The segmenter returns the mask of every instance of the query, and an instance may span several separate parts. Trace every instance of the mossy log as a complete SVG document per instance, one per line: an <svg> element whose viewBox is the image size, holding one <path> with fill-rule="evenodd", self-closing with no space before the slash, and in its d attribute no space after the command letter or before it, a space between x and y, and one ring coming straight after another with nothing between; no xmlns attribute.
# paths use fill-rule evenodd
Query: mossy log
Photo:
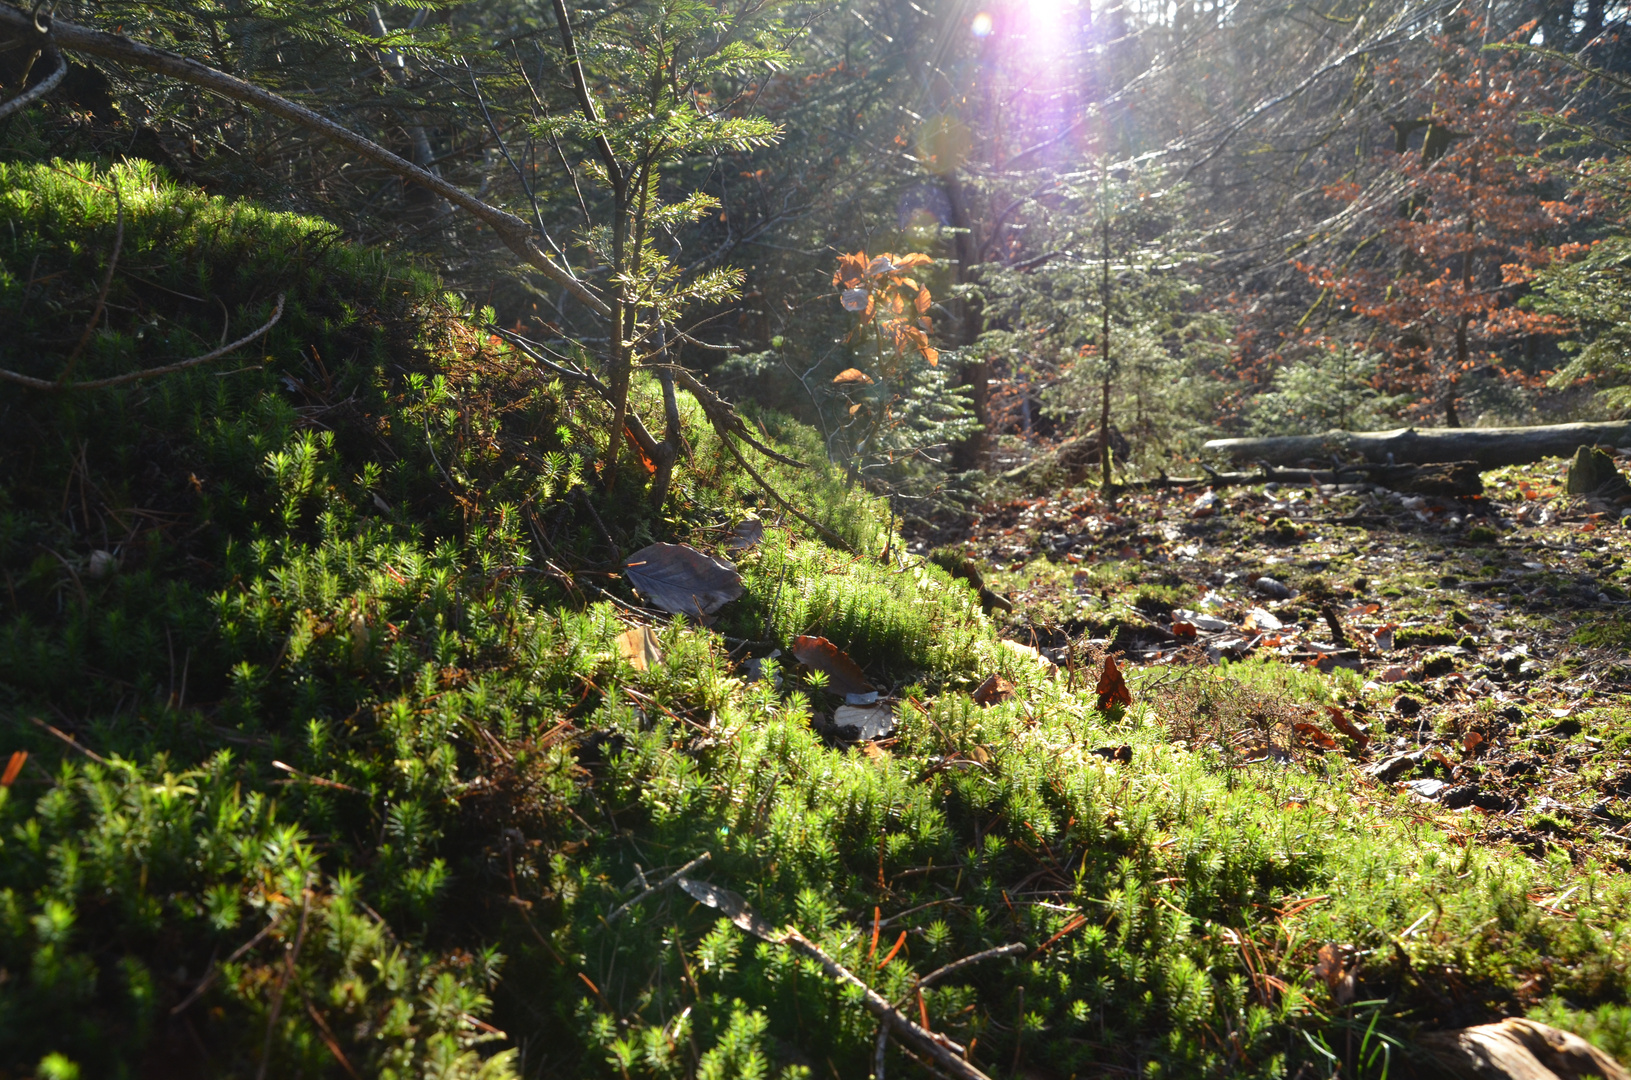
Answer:
<svg viewBox="0 0 1631 1080"><path fill-rule="evenodd" d="M1546 457L1571 457L1580 445L1631 446L1631 421L1494 428L1406 428L1376 432L1330 431L1316 435L1218 439L1207 442L1204 449L1238 460L1286 466L1328 465L1333 458L1358 459L1374 463L1421 464L1472 461L1485 469L1536 462Z"/></svg>

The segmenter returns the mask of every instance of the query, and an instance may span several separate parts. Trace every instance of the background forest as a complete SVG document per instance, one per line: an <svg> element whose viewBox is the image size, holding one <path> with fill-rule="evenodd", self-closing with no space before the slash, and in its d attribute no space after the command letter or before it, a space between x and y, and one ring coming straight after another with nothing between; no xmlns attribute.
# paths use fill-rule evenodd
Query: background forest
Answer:
<svg viewBox="0 0 1631 1080"><path fill-rule="evenodd" d="M623 5L570 12L533 4L167 6L88 4L72 11L310 104L446 179L524 217L585 280L623 282L619 316L644 327L626 356L596 355L604 318L555 282L520 270L499 236L470 227L447 201L273 119L113 64L73 74L74 138L149 158L190 183L327 215L359 239L430 260L454 289L495 310L498 325L594 357L616 378L662 324L664 361L711 374L728 396L751 396L819 426L834 457L863 475L921 487L1024 455L1019 441L1056 441L1100 424L1108 364L1109 418L1125 460L1149 465L1191 455L1205 435L1593 417L1616 404L1624 189L1616 142L1622 48L1615 9L1554 3L1281 5L1123 4L1101 8L1076 0L967 1L930 9L916 3ZM854 252L927 254L905 294L939 358L841 301L837 259ZM12 152L52 153L70 133L62 124L24 137L12 123ZM570 57L561 17L581 23Z"/></svg>
<svg viewBox="0 0 1631 1080"><path fill-rule="evenodd" d="M1410 1076L1433 1029L1525 1014L1559 1022L1623 1056L1631 1045L1626 623L1608 512L1536 511L1551 568L1504 540L1553 489L1541 474L1501 475L1483 507L1267 490L989 503L1004 473L1073 438L1125 478L1195 461L1212 436L1606 418L1631 405L1631 169L1624 154L1631 12L1598 0L1094 4L1084 0L557 0L62 2L27 10L0 1L0 580L0 914L0 1076L787 1077L893 1075ZM934 525L983 502L991 587L961 550L919 559ZM1252 640L1119 674L1111 651L1198 633ZM1399 788L1410 773L1471 798L1484 762L1484 833ZM1550 660L1540 641L1567 604L1593 656ZM1583 786L1568 805L1539 797L1542 746ZM1394 509L1420 549L1370 537ZM1320 665L1327 627L1357 666ZM1532 587L1541 616L1490 603ZM872 736L841 719L882 710Z"/></svg>

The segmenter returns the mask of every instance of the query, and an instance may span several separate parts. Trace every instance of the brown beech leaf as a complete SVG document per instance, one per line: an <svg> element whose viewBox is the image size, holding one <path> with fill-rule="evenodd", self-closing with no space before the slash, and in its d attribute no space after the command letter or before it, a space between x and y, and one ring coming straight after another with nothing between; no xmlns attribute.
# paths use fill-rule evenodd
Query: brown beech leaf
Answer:
<svg viewBox="0 0 1631 1080"><path fill-rule="evenodd" d="M1334 726L1342 733L1354 741L1358 750L1362 751L1367 747L1370 737L1347 717L1343 710L1335 706L1327 706L1327 711Z"/></svg>
<svg viewBox="0 0 1631 1080"><path fill-rule="evenodd" d="M857 368L851 367L842 371L830 381L835 385L844 385L855 384L870 385L875 381L864 372Z"/></svg>
<svg viewBox="0 0 1631 1080"><path fill-rule="evenodd" d="M710 557L685 544L657 543L644 548L630 556L625 565L625 573L632 585L651 603L660 609L698 619L711 614L725 604L741 596L744 590L739 572L731 562Z"/></svg>
<svg viewBox="0 0 1631 1080"><path fill-rule="evenodd" d="M757 545L763 538L765 530L763 523L759 518L750 516L734 527L724 543L725 548L735 551L747 550Z"/></svg>
<svg viewBox="0 0 1631 1080"><path fill-rule="evenodd" d="M810 669L823 672L828 676L828 689L835 694L864 694L874 689L859 666L846 654L826 638L818 636L798 636L793 643L792 652L796 659Z"/></svg>
<svg viewBox="0 0 1631 1080"><path fill-rule="evenodd" d="M617 647L620 655L631 663L638 671L648 671L651 666L661 662L662 657L656 636L650 626L638 626L625 631L616 638Z"/></svg>
<svg viewBox="0 0 1631 1080"><path fill-rule="evenodd" d="M1125 708L1132 706L1132 697L1123 677L1113 657L1106 656L1104 667L1096 686L1099 710L1106 711L1117 705Z"/></svg>
<svg viewBox="0 0 1631 1080"><path fill-rule="evenodd" d="M983 706L995 705L1012 698L1015 686L999 674L992 674L974 690L972 696L974 701Z"/></svg>
<svg viewBox="0 0 1631 1080"><path fill-rule="evenodd" d="M1192 623L1181 621L1174 621L1171 625L1171 632L1175 638L1195 638L1198 632L1197 627Z"/></svg>
<svg viewBox="0 0 1631 1080"><path fill-rule="evenodd" d="M1294 730L1315 745L1325 749L1336 749L1338 745L1333 737L1313 723L1300 721L1293 724Z"/></svg>
<svg viewBox="0 0 1631 1080"><path fill-rule="evenodd" d="M2 775L0 775L0 788L9 788L16 780L28 757L28 751L19 750L12 753Z"/></svg>
<svg viewBox="0 0 1631 1080"><path fill-rule="evenodd" d="M1468 756L1474 756L1478 753L1481 746L1485 741L1485 737L1481 734L1477 732L1470 732L1465 738L1463 745L1464 751Z"/></svg>

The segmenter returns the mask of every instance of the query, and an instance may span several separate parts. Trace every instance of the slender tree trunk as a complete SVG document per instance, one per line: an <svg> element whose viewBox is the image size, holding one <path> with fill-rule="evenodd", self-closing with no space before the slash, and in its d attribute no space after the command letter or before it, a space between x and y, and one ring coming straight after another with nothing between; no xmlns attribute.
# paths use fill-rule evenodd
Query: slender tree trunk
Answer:
<svg viewBox="0 0 1631 1080"><path fill-rule="evenodd" d="M990 409L989 364L983 356L966 360L961 367L960 377L967 390L979 429L953 448L952 459L955 466L963 471L983 468L989 444ZM966 284L970 279L975 250L962 186L953 172L945 176L941 186L947 197L954 234L954 261L952 278L955 286ZM954 317L954 343L960 349L974 344L979 335L982 316L981 305L977 300L959 296L951 304Z"/></svg>
<svg viewBox="0 0 1631 1080"><path fill-rule="evenodd" d="M656 470L648 497L649 504L653 510L660 510L665 501L671 486L673 472L682 444L681 421L677 401L674 376L666 338L666 327L660 325L657 330L658 375L662 390L665 419L665 436L655 455Z"/></svg>
<svg viewBox="0 0 1631 1080"><path fill-rule="evenodd" d="M1103 266L1101 286L1102 325L1101 330L1101 358L1103 369L1100 424L1099 428L1102 489L1108 498L1112 492L1112 455L1110 433L1110 400L1112 381L1110 326L1111 274L1110 224L1107 209L1101 209L1103 216Z"/></svg>

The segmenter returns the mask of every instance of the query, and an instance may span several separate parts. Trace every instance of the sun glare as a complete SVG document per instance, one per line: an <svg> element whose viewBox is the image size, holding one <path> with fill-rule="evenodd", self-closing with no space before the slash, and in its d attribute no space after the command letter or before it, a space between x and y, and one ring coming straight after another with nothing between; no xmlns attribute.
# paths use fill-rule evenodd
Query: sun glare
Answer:
<svg viewBox="0 0 1631 1080"><path fill-rule="evenodd" d="M989 13L981 11L972 18L970 26L970 33L977 38L986 38L993 30L993 19Z"/></svg>

